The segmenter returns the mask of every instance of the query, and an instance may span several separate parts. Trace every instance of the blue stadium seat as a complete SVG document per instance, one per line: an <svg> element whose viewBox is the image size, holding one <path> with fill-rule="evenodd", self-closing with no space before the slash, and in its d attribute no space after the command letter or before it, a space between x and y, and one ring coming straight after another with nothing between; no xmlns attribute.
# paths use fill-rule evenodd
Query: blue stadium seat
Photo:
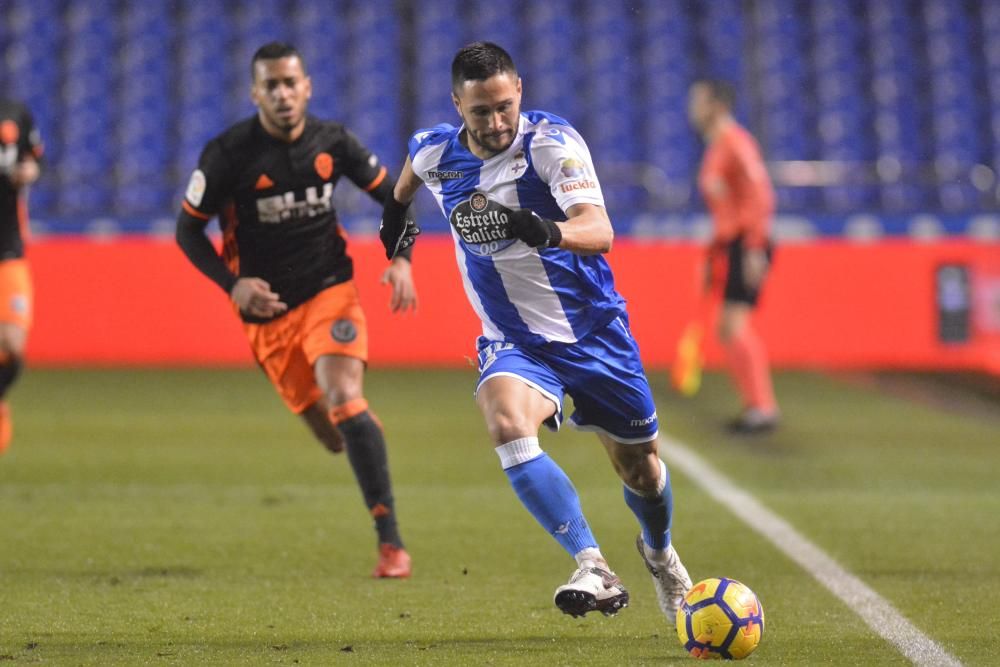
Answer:
<svg viewBox="0 0 1000 667"><path fill-rule="evenodd" d="M396 174L405 157L406 149L401 130L402 125L398 84L401 80L399 54L395 49L387 49L384 45L398 43L400 29L399 20L390 4L358 2L352 5L347 17L351 39L348 43L345 65L350 74L344 91L346 111L342 119ZM379 35L379 40L372 40L371 35Z"/></svg>
<svg viewBox="0 0 1000 667"><path fill-rule="evenodd" d="M341 119L345 111L343 94L344 81L349 74L343 66L343 58L348 46L348 37L345 23L341 18L340 8L322 0L299 0L290 16L291 38L303 55L313 86L313 96L310 102L310 112L322 118Z"/></svg>
<svg viewBox="0 0 1000 667"><path fill-rule="evenodd" d="M633 59L624 57L620 45L636 43L635 27L624 6L597 0L590 0L584 6L582 28L584 41L593 45L587 55L588 76L583 80L579 93L584 97L584 106L590 113L581 126L597 166L608 165L603 174L607 174L602 184L608 206L619 213L634 213L644 201L643 190L635 184L634 178L622 174L622 165L637 163L641 160L638 101L633 92L639 88L639 76Z"/></svg>
<svg viewBox="0 0 1000 667"><path fill-rule="evenodd" d="M455 51L464 43L460 10L461 4L456 0L446 0L422 6L415 14L415 57L416 79L427 84L415 86L413 92L416 102L416 125L424 127L456 119L455 112L448 95L451 63Z"/></svg>
<svg viewBox="0 0 1000 667"><path fill-rule="evenodd" d="M927 204L926 190L920 186L909 183L889 183L881 185L880 192L880 204L882 208L889 212L911 213L923 210Z"/></svg>
<svg viewBox="0 0 1000 667"><path fill-rule="evenodd" d="M744 29L740 0L717 0L703 5L703 14L701 22L702 34L705 50L704 75L728 81L739 89L743 78Z"/></svg>
<svg viewBox="0 0 1000 667"><path fill-rule="evenodd" d="M582 125L581 108L573 103L581 77L582 64L581 59L577 54L579 50L579 26L573 19L573 4L567 0L554 0L538 5L532 15L532 20L524 28L524 43L527 62L525 68L531 75L531 88L526 91L525 106L530 109L534 108L543 109L565 117L575 124Z"/></svg>
<svg viewBox="0 0 1000 667"><path fill-rule="evenodd" d="M283 4L230 0L151 0L142 3L5 0L0 28L0 84L30 106L47 144L46 179L34 188L31 204L36 215L157 215L157 207L173 207L205 141L254 110L247 96L250 54L266 40L291 40L303 51L314 86L311 112L345 122L395 170L403 159L405 136L420 125L457 120L448 97L448 71L455 49L476 38L497 41L513 54L525 81L524 109L541 108L565 116L581 129L600 165L651 165L672 196L650 198L617 173L605 173L607 197L619 214L668 201L678 211L700 206L690 193L703 148L686 121L687 87L696 76L716 76L736 84L737 116L757 134L768 160L830 159L900 165L901 179L885 178L877 191L870 187L778 188L779 202L786 211L845 210L874 205L893 211L915 211L925 206L963 213L991 206L966 178L971 165L982 163L1000 170L1000 120L994 110L1000 97L1000 2L886 0L809 3L798 0L714 1L636 0L626 3L580 0L501 4L484 0L444 0L407 4L361 0L292 0ZM960 176L924 182L919 175L931 165L955 165Z"/></svg>
<svg viewBox="0 0 1000 667"><path fill-rule="evenodd" d="M120 215L161 215L172 208L171 203L161 195L163 190L172 190L171 162L175 143L170 135L178 110L173 89L174 58L162 58L163 45L171 43L174 36L174 26L165 3L144 3L126 6L121 17L121 46L118 60L120 83L116 102L121 116L114 133L115 171L117 175L113 182L112 205Z"/></svg>
<svg viewBox="0 0 1000 667"><path fill-rule="evenodd" d="M690 55L696 51L698 33L696 20L689 11L691 5L680 0L646 0L640 10L644 18L636 26L638 43L644 45L640 52L640 66L636 75L641 84L635 87L639 91L637 120L640 129L638 158L663 174L666 182L659 186L651 183L649 187L653 190L646 198L649 205L658 208L664 198L675 208L689 209L694 206L693 181L700 158L701 147L688 123L686 112L686 99L689 86L696 77L694 59Z"/></svg>
<svg viewBox="0 0 1000 667"><path fill-rule="evenodd" d="M523 30L517 22L510 20L511 5L490 0L467 0L461 4L464 9L463 17L466 25L465 34L461 36L462 46L467 41L478 40L491 41L501 46L510 53L519 69L523 66L522 54L524 50Z"/></svg>

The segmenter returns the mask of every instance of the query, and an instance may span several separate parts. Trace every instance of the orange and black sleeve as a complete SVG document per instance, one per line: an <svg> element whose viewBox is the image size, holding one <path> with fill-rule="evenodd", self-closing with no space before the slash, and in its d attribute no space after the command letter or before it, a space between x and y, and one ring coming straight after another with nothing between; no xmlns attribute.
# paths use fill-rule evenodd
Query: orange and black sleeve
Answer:
<svg viewBox="0 0 1000 667"><path fill-rule="evenodd" d="M193 173L177 219L175 235L176 242L194 266L229 295L238 279L220 256L206 233L207 224L215 214L209 212L217 210L228 191L229 169L223 152L216 142L211 142L203 152L197 169Z"/></svg>

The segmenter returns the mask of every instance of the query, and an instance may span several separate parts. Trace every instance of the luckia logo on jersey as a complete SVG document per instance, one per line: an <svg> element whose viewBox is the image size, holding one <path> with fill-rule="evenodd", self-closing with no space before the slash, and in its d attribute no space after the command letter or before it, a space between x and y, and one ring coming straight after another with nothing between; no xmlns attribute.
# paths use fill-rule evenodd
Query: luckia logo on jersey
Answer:
<svg viewBox="0 0 1000 667"><path fill-rule="evenodd" d="M466 200L457 205L451 212L450 221L468 249L476 255L490 255L508 247L515 242L510 238L509 227L510 210L494 201L482 192L475 192Z"/></svg>
<svg viewBox="0 0 1000 667"><path fill-rule="evenodd" d="M574 158L568 158L562 161L560 170L562 174L568 178L574 178L582 176L584 173L585 166L583 162Z"/></svg>
<svg viewBox="0 0 1000 667"><path fill-rule="evenodd" d="M311 218L332 210L333 183L325 183L322 188L322 193L316 186L306 187L304 200L296 199L296 193L292 191L277 195L257 199L257 206L258 218L261 223L279 223L295 219Z"/></svg>

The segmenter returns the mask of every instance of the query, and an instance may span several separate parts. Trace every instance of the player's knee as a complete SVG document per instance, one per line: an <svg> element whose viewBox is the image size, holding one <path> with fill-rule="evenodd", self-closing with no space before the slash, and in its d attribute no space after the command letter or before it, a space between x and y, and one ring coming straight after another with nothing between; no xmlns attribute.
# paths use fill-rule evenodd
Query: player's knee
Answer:
<svg viewBox="0 0 1000 667"><path fill-rule="evenodd" d="M23 349L21 349L17 346L9 346L0 345L0 364L9 365L20 365L23 361Z"/></svg>
<svg viewBox="0 0 1000 667"><path fill-rule="evenodd" d="M25 344L25 337L21 331L12 325L0 327L0 355L4 360L9 359L17 361L23 356Z"/></svg>
<svg viewBox="0 0 1000 667"><path fill-rule="evenodd" d="M643 458L627 462L618 467L618 471L625 485L637 492L644 494L654 494L658 491L661 471L658 458L653 462L647 458Z"/></svg>
<svg viewBox="0 0 1000 667"><path fill-rule="evenodd" d="M15 350L5 350L0 347L0 364L23 364L23 350L13 349Z"/></svg>
<svg viewBox="0 0 1000 667"><path fill-rule="evenodd" d="M721 342L725 344L729 343L734 338L734 328L731 322L730 322L723 317L719 323L717 333Z"/></svg>
<svg viewBox="0 0 1000 667"><path fill-rule="evenodd" d="M489 415L487 422L488 430L493 441L497 444L502 444L525 437L537 435L537 425L532 424L526 416L509 411L501 410Z"/></svg>
<svg viewBox="0 0 1000 667"><path fill-rule="evenodd" d="M360 400L364 400L360 385L352 383L337 383L328 387L324 393L324 398L329 406L340 406Z"/></svg>
<svg viewBox="0 0 1000 667"><path fill-rule="evenodd" d="M369 414L367 400L360 396L341 402L335 402L331 401L327 414L330 423L337 429L341 429L343 423L353 419L363 414Z"/></svg>

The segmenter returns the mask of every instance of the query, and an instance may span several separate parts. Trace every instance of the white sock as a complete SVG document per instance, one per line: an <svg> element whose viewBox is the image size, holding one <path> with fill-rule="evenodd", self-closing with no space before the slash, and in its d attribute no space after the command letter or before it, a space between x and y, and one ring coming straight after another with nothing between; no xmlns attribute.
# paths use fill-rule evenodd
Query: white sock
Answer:
<svg viewBox="0 0 1000 667"><path fill-rule="evenodd" d="M579 567L582 566L585 561L591 561L606 565L606 560L603 556L599 548L593 547L588 547L578 552L574 557Z"/></svg>
<svg viewBox="0 0 1000 667"><path fill-rule="evenodd" d="M500 459L502 468L505 470L537 458L543 454L537 437L525 437L505 443L494 448Z"/></svg>

